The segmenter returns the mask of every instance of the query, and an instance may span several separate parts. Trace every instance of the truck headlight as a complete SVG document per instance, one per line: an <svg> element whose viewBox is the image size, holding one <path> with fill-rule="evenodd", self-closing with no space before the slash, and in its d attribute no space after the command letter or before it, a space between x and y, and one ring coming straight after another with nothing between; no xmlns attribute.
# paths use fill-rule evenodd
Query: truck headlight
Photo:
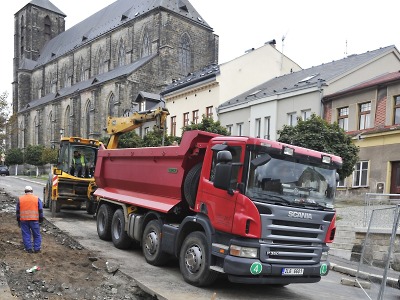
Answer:
<svg viewBox="0 0 400 300"><path fill-rule="evenodd" d="M256 248L244 247L235 245L231 245L230 248L230 255L235 256L249 258L258 258L258 249Z"/></svg>
<svg viewBox="0 0 400 300"><path fill-rule="evenodd" d="M323 251L321 257L321 261L327 261L328 259L329 252L327 251Z"/></svg>

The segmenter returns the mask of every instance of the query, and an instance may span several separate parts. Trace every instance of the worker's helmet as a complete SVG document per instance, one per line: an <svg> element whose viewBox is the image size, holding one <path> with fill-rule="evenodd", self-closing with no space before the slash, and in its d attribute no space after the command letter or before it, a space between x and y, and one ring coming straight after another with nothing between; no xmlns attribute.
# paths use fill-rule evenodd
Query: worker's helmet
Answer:
<svg viewBox="0 0 400 300"><path fill-rule="evenodd" d="M25 193L32 192L33 192L33 188L30 186L25 186Z"/></svg>

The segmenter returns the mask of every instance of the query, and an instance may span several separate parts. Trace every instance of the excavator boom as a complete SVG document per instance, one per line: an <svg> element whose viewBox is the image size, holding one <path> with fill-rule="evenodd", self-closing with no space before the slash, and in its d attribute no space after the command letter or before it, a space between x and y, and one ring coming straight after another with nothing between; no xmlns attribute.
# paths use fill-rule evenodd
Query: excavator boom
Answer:
<svg viewBox="0 0 400 300"><path fill-rule="evenodd" d="M160 129L165 129L166 119L169 114L168 109L160 107L154 110L142 112L134 112L131 116L127 117L108 117L107 126L107 133L111 136L106 149L116 149L118 146L118 140L120 135L127 132L131 131L141 126L145 123L151 121L156 121L156 127Z"/></svg>

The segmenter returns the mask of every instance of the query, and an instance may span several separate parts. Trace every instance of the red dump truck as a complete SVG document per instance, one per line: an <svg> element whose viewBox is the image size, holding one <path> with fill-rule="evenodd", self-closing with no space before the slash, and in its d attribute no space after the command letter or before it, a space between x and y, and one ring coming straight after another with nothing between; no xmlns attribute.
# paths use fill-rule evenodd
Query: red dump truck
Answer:
<svg viewBox="0 0 400 300"><path fill-rule="evenodd" d="M180 270L185 281L196 286L210 285L220 274L226 276L230 281L240 283L285 285L293 283L316 283L329 272L328 244L333 241L336 227L335 222L336 216L333 204L338 177L337 170L342 163L341 157L259 138L225 136L199 131L184 132L180 145L148 148L100 149L94 175L98 188L95 193L98 199L97 230L99 237L104 240L112 240L115 246L122 249L130 247L135 243L141 245L146 261L153 265L161 265L172 259L179 259Z"/></svg>

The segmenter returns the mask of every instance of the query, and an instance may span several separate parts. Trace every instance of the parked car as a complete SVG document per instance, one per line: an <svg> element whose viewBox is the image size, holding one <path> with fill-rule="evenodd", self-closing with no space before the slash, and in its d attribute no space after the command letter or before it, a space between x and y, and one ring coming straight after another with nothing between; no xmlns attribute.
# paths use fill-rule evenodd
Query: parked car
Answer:
<svg viewBox="0 0 400 300"><path fill-rule="evenodd" d="M3 176L9 176L9 170L7 166L0 166L0 175Z"/></svg>

